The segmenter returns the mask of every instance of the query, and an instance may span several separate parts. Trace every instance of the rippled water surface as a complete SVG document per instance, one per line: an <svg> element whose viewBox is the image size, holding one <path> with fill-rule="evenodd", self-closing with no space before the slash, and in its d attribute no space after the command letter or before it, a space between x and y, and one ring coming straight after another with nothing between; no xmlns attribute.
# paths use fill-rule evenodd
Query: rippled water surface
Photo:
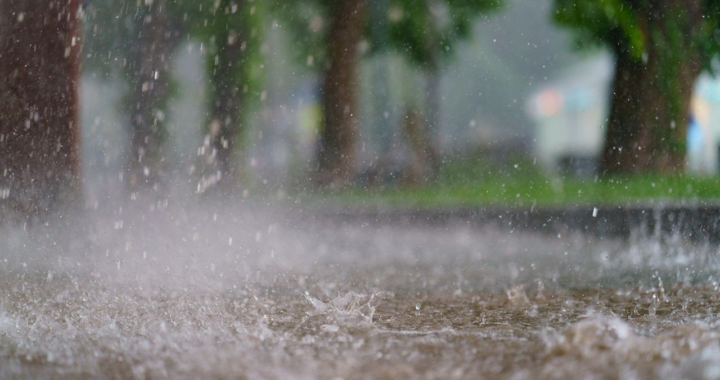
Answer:
<svg viewBox="0 0 720 380"><path fill-rule="evenodd" d="M171 379L219 378L274 379L484 379L586 378L591 379L720 379L720 339L717 247L674 239L634 238L630 243L603 241L576 235L554 236L495 230L476 230L460 223L441 227L367 225L316 220L307 216L250 209L187 211L132 212L118 210L91 216L62 228L5 229L0 244L0 378L68 378Z"/></svg>

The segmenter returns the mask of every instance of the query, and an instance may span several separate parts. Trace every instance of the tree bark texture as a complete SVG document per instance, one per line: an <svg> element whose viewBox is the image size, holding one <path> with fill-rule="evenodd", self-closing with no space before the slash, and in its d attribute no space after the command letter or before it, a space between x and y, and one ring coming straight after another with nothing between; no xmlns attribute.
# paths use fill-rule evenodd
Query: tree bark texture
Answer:
<svg viewBox="0 0 720 380"><path fill-rule="evenodd" d="M74 203L80 198L80 145L78 95L79 58L81 39L78 16L79 0L0 0L0 112L0 220L18 217L29 218L41 217Z"/></svg>
<svg viewBox="0 0 720 380"><path fill-rule="evenodd" d="M671 72L663 70L660 46L655 41L647 43L645 57L641 60L636 59L620 44L615 51L616 61L609 118L607 123L606 138L600 169L601 174L665 173L683 172L687 158L685 144L694 85L702 69L699 47L689 40L694 32L693 28L701 23L702 0L683 1L680 5L678 0L664 0L645 12L642 24L646 35L651 35L650 24L664 34L663 17L682 8L688 14L687 27L684 37L688 39L681 46L682 51L676 53L680 60ZM676 80L675 95L667 89L667 75ZM677 99L677 110L673 113L673 103Z"/></svg>
<svg viewBox="0 0 720 380"><path fill-rule="evenodd" d="M324 118L323 128L321 129L317 160L318 170L316 180L320 186L331 188L340 188L348 185L354 180L356 169L356 142L359 129L358 122L358 80L357 73L359 57L358 46L363 36L365 16L368 0L338 0L332 4L328 40L328 50L329 62L324 74L321 99Z"/></svg>

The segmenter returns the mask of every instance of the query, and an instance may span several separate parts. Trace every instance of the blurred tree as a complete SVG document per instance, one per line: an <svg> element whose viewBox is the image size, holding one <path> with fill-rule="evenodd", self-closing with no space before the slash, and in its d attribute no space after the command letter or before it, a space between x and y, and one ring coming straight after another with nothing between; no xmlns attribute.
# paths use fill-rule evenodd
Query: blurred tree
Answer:
<svg viewBox="0 0 720 380"><path fill-rule="evenodd" d="M714 0L555 0L554 18L558 23L575 31L580 46L602 45L611 50L616 58L610 113L607 124L606 139L600 171L605 174L683 171L685 164L685 143L692 93L697 78L703 69L710 69L713 58L717 56L720 41L717 32L720 21L720 1Z"/></svg>
<svg viewBox="0 0 720 380"><path fill-rule="evenodd" d="M108 78L118 71L122 70L127 61L129 47L135 39L137 32L133 24L134 13L129 13L129 4L135 4L128 0L95 0L88 1L84 13L83 31L84 41L83 53L82 57L83 73L89 73L94 76L100 76L104 78Z"/></svg>
<svg viewBox="0 0 720 380"><path fill-rule="evenodd" d="M135 40L131 44L126 65L124 70L130 84L130 90L126 99L127 114L130 118L131 143L128 163L126 169L127 183L131 191L145 190L160 191L166 177L163 150L164 143L167 139L168 104L172 94L172 72L173 55L180 41L179 27L174 23L169 8L170 0L150 0L134 5L129 5L128 14L132 14L131 25Z"/></svg>
<svg viewBox="0 0 720 380"><path fill-rule="evenodd" d="M140 191L162 192L162 186L166 176L163 149L168 136L167 126L169 102L172 98L174 87L172 76L173 55L180 43L185 27L185 21L175 10L186 1L178 0L98 0L89 2L85 30L88 42L87 51L83 59L87 71L106 76L117 75L127 83L127 88L121 104L122 111L128 122L129 144L128 160L123 174L129 191L134 193Z"/></svg>
<svg viewBox="0 0 720 380"><path fill-rule="evenodd" d="M0 220L17 213L33 219L79 199L79 140L78 91L79 55L81 42L79 0L46 1L42 7L36 1L22 0L0 0L0 72L3 78L0 84L0 173Z"/></svg>
<svg viewBox="0 0 720 380"><path fill-rule="evenodd" d="M260 76L253 71L253 64L258 62L262 32L261 17L265 13L262 2L255 3L251 0L203 0L192 2L185 2L185 6L178 8L183 10L183 18L189 21L192 36L199 39L206 45L205 51L206 67L209 85L208 92L208 116L202 149L201 178L198 189L202 192L213 188L227 194L237 183L238 147L245 120L244 110L248 108L248 97L252 97L259 84Z"/></svg>
<svg viewBox="0 0 720 380"><path fill-rule="evenodd" d="M318 169L317 180L320 185L332 187L345 187L353 181L356 173L356 143L359 126L358 121L359 112L357 67L359 59L359 46L362 39L365 16L368 0L336 0L329 7L330 20L327 39L327 66L324 71L321 97L324 120L324 124L321 132L317 160Z"/></svg>
<svg viewBox="0 0 720 380"><path fill-rule="evenodd" d="M438 165L441 92L441 66L454 55L456 43L470 37L476 18L481 15L501 9L504 0L384 0L389 2L387 17L389 21L389 38L371 33L373 50L378 51L392 49L401 53L412 63L426 71L427 85L426 91L427 99L425 116L428 131L424 132L424 137L414 137L414 139L428 139L424 160L428 169L428 178L434 177Z"/></svg>
<svg viewBox="0 0 720 380"><path fill-rule="evenodd" d="M373 141L377 149L377 154L371 167L367 169L364 175L370 183L381 183L389 180L393 177L392 168L392 139L393 135L391 119L393 115L393 107L391 103L391 90L388 76L391 59L389 52L383 51L373 57L370 86L372 90L371 117ZM369 9L369 32L370 40L383 46L387 44L390 36L389 29L389 0L371 0Z"/></svg>
<svg viewBox="0 0 720 380"><path fill-rule="evenodd" d="M414 106L408 106L403 122L403 134L408 142L410 153L410 158L407 167L403 173L403 181L405 185L415 186L419 185L427 181L429 177L434 174L430 172L434 169L430 165L437 162L435 148L433 147L428 135L428 129L424 126L425 122Z"/></svg>
<svg viewBox="0 0 720 380"><path fill-rule="evenodd" d="M429 109L432 146L436 146L440 96L439 71L442 59L451 55L456 42L469 36L475 17L483 13L499 8L503 0L344 0L340 1L320 0L309 1L283 2L279 7L292 29L298 31L296 36L309 65L323 68L321 99L324 119L318 150L316 180L320 185L328 187L341 187L350 183L355 177L355 153L358 128L357 64L359 60L363 38L369 39L372 51L377 53L391 49L399 52L429 72L428 88L430 103ZM324 22L327 18L329 26L325 29Z"/></svg>
<svg viewBox="0 0 720 380"><path fill-rule="evenodd" d="M342 188L352 183L356 174L356 144L359 125L358 65L360 58L360 50L366 24L366 10L370 0L311 0L283 1L279 0L274 2L274 10L280 14L286 22L298 47L298 56L308 66L319 69L322 73L320 99L323 117L316 157L316 169L313 180L318 186L329 188Z"/></svg>

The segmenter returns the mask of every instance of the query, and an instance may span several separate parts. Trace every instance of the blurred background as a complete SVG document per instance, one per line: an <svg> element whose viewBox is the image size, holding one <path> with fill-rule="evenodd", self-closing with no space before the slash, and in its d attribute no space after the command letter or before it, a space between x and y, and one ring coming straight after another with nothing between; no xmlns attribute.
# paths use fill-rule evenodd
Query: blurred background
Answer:
<svg viewBox="0 0 720 380"><path fill-rule="evenodd" d="M402 46L373 50L370 35L384 32L371 30L360 39L356 79L348 84L357 88L358 108L353 180L360 187L428 186L426 157L433 149L445 160L487 160L501 163L505 160L533 161L537 156L545 169L555 170L574 157L592 160L597 153L612 67L609 56L599 49L582 53L573 48L570 36L551 22L551 1L513 0L470 18L467 34L448 45L451 50L434 69L408 54ZM167 29L162 40L166 63L161 74L173 87L163 100L148 99L165 134L160 153L167 163L166 173L173 181L194 187L201 157L213 148L202 151L215 116L210 107L215 66L228 28L243 36L233 63L237 70L220 86L235 86L238 94L237 145L232 165L237 166L239 188L299 189L311 185L323 120L322 103L323 65L327 65L320 35L330 26L321 6L310 3L274 6L268 2L252 1L230 12L229 20L213 18L210 13L225 12L222 2L208 1L176 6L187 9L172 10L172 3L167 3ZM114 1L86 2L81 100L86 191L96 197L113 189L122 189L123 173L131 147L131 110L126 106L141 77L133 74L130 59L140 40L138 9L152 12L152 7ZM377 30L377 24L401 22L407 11L386 1L381 15L370 12L370 19L388 18L365 27ZM559 139L558 129L583 128L580 145ZM437 139L421 136L434 122ZM572 96L577 92L583 99L565 104L562 96ZM394 38L388 33L378 40Z"/></svg>
<svg viewBox="0 0 720 380"><path fill-rule="evenodd" d="M272 194L357 200L425 204L499 204L654 201L669 198L712 199L720 188L713 176L718 171L720 83L710 75L715 49L714 17L700 26L709 44L690 48L660 44L652 30L643 30L634 20L642 17L644 10L623 11L621 2L601 7L593 1L532 0L363 0L336 2L320 0L279 1L275 0L87 0L81 6L80 97L83 193L91 206L109 197L136 198L145 192L161 198L172 192L227 195ZM616 78L642 77L646 73L652 77L633 82ZM686 71L679 56L696 65ZM678 10L678 20L685 20L686 11ZM635 68L622 66L626 57ZM701 49L704 59L693 58Z"/></svg>

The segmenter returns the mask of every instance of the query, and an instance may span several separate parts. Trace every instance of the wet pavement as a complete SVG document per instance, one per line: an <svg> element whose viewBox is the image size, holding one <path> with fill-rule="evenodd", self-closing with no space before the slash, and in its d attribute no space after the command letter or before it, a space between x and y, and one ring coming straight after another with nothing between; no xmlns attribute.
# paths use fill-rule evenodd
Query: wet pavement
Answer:
<svg viewBox="0 0 720 380"><path fill-rule="evenodd" d="M720 377L720 339L717 247L672 236L615 241L578 234L555 235L471 227L464 223L400 226L319 220L276 210L181 207L153 211L121 210L92 213L64 227L5 228L0 245L0 378L240 379L479 379L585 378L590 379L710 379Z"/></svg>

